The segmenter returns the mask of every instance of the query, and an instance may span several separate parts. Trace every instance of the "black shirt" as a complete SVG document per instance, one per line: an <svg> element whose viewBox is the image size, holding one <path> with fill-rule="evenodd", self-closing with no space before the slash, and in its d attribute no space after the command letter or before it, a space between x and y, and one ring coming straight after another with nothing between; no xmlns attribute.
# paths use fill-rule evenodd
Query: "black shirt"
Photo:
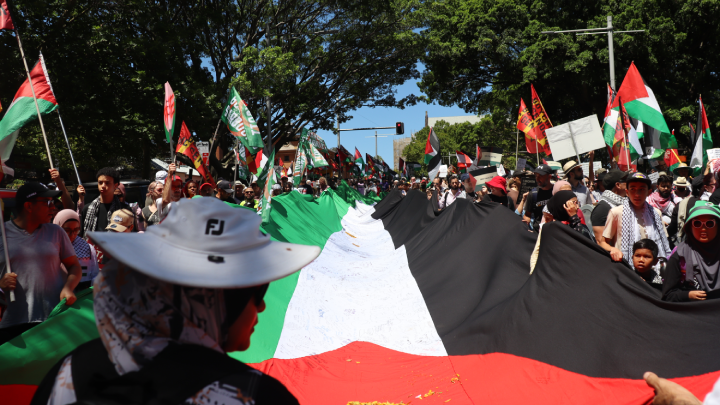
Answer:
<svg viewBox="0 0 720 405"><path fill-rule="evenodd" d="M493 202L498 203L506 207L510 208L509 205L509 201L507 196L497 196L492 194L488 194L483 197L482 201L487 202Z"/></svg>
<svg viewBox="0 0 720 405"><path fill-rule="evenodd" d="M612 209L611 205L606 201L600 201L595 207L592 212L591 217L591 223L593 227L604 227L610 210Z"/></svg>
<svg viewBox="0 0 720 405"><path fill-rule="evenodd" d="M97 225L95 229L96 231L105 232L108 225L108 221L107 219L108 215L108 211L113 203L111 202L109 203L100 203L98 207L97 216ZM84 225L87 217L87 212L91 204L86 204L82 211L81 226L81 230L84 229Z"/></svg>
<svg viewBox="0 0 720 405"><path fill-rule="evenodd" d="M533 228L538 231L542 216L542 212L547 202L552 196L552 188L545 190L538 188L534 188L528 196L525 211L526 211L525 216L529 217L534 216L534 223ZM532 197L536 196L536 198Z"/></svg>

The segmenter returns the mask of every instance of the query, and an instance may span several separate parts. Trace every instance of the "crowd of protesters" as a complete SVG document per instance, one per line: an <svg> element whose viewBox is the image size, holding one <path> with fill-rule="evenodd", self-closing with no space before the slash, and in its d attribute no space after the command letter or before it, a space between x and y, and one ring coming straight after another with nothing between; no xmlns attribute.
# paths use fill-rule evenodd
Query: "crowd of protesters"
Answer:
<svg viewBox="0 0 720 405"><path fill-rule="evenodd" d="M382 195L396 189L403 197L412 192L423 192L439 215L459 199L467 199L479 204L497 204L510 210L526 225L527 231L538 233L537 241L530 260L532 274L542 245L542 227L551 221L564 224L607 251L612 261L625 261L643 281L660 292L665 301L698 301L720 296L720 239L716 236L720 217L720 189L715 189L718 173L712 170L716 162L711 160L701 173L694 176L690 168L682 164L673 171L660 170L653 178L641 172L610 169L584 175L580 164L572 161L565 163L561 174L546 164L540 164L531 171L511 172L505 176L496 176L479 187L474 176L467 173L451 174L444 177L354 178L346 179L348 185L362 195ZM180 179L173 163L165 171L157 172L154 181L149 184L144 202L127 202L125 188L116 169L107 167L96 172L99 196L90 202L85 200L85 188L76 187L77 198L74 202L57 169L49 171L54 184L26 183L16 192L14 214L5 223L12 272L8 271L4 256L0 257L2 299L0 325L0 345L43 322L62 299L72 305L77 294L92 286L107 294L107 303L130 298L131 292L112 289L107 280L118 275L119 268L113 256L133 253L108 242L124 240L97 236L105 232L117 234L150 232L188 204L178 202L184 199L208 199L229 204L210 203L218 212L232 204L257 211L261 210L262 191L257 182L219 180L216 184ZM329 189L336 189L340 181L337 177L303 178L298 183L283 175L270 191L272 196L294 193L319 197ZM262 299L266 285L262 288L240 288L243 308L251 306L255 316L265 308ZM137 268L134 282L142 290L147 284L147 274ZM209 234L211 219L198 219L198 228ZM534 178L535 187L526 191L521 190L524 178ZM236 338L227 347L244 346L249 336ZM227 395L226 391L215 386L208 395ZM154 297L160 304L173 297L160 295ZM137 316L152 317L152 306L147 306L148 313ZM186 217L178 219L177 215L170 222L185 221ZM289 393L278 391L284 399ZM7 305L11 291L13 302Z"/></svg>

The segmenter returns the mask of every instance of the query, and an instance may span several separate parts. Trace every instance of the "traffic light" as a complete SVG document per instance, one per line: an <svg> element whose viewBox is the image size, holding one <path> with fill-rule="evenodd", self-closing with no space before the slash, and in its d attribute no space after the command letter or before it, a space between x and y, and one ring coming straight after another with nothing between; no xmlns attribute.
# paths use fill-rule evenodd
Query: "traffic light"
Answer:
<svg viewBox="0 0 720 405"><path fill-rule="evenodd" d="M403 135L404 133L404 123L402 122L396 122L396 135Z"/></svg>

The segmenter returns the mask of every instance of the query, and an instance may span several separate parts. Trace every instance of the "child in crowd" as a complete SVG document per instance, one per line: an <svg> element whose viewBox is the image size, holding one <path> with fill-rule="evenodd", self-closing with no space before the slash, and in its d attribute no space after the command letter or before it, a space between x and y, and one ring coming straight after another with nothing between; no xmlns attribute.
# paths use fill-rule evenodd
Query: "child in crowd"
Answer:
<svg viewBox="0 0 720 405"><path fill-rule="evenodd" d="M650 286L659 290L662 290L662 284L653 283L656 274L653 268L657 264L659 259L658 256L659 249L656 243L650 239L642 239L634 243L633 248L633 254L632 259L635 270Z"/></svg>

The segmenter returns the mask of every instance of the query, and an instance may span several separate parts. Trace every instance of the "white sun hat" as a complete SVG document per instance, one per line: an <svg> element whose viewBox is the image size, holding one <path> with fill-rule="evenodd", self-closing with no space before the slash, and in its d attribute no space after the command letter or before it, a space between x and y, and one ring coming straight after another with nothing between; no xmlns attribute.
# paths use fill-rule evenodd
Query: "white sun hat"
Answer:
<svg viewBox="0 0 720 405"><path fill-rule="evenodd" d="M231 207L218 199L210 198L184 199L173 203L171 211L162 223L149 227L145 233L90 232L89 237L114 259L148 276L174 284L205 288L243 288L261 285L282 278L299 270L314 260L320 253L320 247L272 241L258 229L262 219L253 211Z"/></svg>

